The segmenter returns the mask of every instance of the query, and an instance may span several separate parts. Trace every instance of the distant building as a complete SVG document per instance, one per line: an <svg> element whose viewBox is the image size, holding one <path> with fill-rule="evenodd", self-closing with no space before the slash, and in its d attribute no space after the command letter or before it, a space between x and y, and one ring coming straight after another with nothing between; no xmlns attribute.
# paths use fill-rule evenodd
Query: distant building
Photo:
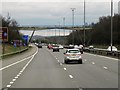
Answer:
<svg viewBox="0 0 120 90"><path fill-rule="evenodd" d="M120 0L118 3L118 12L120 15Z"/></svg>

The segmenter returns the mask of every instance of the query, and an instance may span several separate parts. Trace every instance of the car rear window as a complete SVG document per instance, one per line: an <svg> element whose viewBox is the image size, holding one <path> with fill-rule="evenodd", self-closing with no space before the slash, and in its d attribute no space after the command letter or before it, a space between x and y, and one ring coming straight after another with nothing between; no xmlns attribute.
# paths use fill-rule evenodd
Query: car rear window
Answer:
<svg viewBox="0 0 120 90"><path fill-rule="evenodd" d="M81 51L77 50L69 50L68 53L79 53Z"/></svg>

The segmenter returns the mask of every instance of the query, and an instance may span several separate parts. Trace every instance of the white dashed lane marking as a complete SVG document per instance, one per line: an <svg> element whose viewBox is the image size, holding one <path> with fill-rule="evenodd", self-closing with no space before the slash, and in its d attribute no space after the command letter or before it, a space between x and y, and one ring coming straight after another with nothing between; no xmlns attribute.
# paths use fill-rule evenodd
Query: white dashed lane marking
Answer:
<svg viewBox="0 0 120 90"><path fill-rule="evenodd" d="M10 82L10 84L13 84L15 82Z"/></svg>
<svg viewBox="0 0 120 90"><path fill-rule="evenodd" d="M30 63L38 52L38 48L34 55L32 55L30 60L29 61L23 68L17 75L16 78L15 76L13 80L12 78L12 82L11 80L10 85L5 86L8 88L10 88L12 85L12 83L13 85L16 80L17 78L18 80L18 78L26 68ZM8 65L7 67L0 69L2 70L8 68ZM10 65L9 67L13 65L15 64ZM19 62L15 63L16 64Z"/></svg>
<svg viewBox="0 0 120 90"><path fill-rule="evenodd" d="M62 65L62 63L59 64Z"/></svg>
<svg viewBox="0 0 120 90"><path fill-rule="evenodd" d="M108 68L104 66L103 68L105 69L109 69Z"/></svg>
<svg viewBox="0 0 120 90"><path fill-rule="evenodd" d="M13 82L17 80L15 79L12 80Z"/></svg>
<svg viewBox="0 0 120 90"><path fill-rule="evenodd" d="M64 68L65 71L68 69Z"/></svg>
<svg viewBox="0 0 120 90"><path fill-rule="evenodd" d="M16 80L18 77L15 77Z"/></svg>
<svg viewBox="0 0 120 90"><path fill-rule="evenodd" d="M93 66L95 63L96 62L92 62Z"/></svg>
<svg viewBox="0 0 120 90"><path fill-rule="evenodd" d="M71 75L68 76L71 78L73 78L73 76Z"/></svg>
<svg viewBox="0 0 120 90"><path fill-rule="evenodd" d="M7 85L7 88L11 87L11 85Z"/></svg>

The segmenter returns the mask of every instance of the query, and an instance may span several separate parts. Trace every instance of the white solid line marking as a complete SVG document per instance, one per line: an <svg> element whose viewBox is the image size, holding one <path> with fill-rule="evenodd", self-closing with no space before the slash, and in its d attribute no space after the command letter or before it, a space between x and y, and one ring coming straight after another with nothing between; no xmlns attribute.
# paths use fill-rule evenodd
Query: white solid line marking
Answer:
<svg viewBox="0 0 120 90"><path fill-rule="evenodd" d="M71 75L68 76L71 78L73 78L73 76Z"/></svg>
<svg viewBox="0 0 120 90"><path fill-rule="evenodd" d="M116 61L120 61L119 59L114 58L105 56L97 55L96 56L97 56L105 58L108 58L104 60L111 59ZM95 56L94 54L86 53L86 54Z"/></svg>
<svg viewBox="0 0 120 90"><path fill-rule="evenodd" d="M0 72L1 71L12 66L24 61L29 59L30 58L34 57L38 52L38 48L37 50L33 55L28 57L16 62L6 66L2 68L0 68Z"/></svg>
<svg viewBox="0 0 120 90"><path fill-rule="evenodd" d="M15 79L12 80L13 82L17 80Z"/></svg>
<svg viewBox="0 0 120 90"><path fill-rule="evenodd" d="M59 64L62 65L62 63Z"/></svg>
<svg viewBox="0 0 120 90"><path fill-rule="evenodd" d="M19 73L12 81L12 82L9 83L12 84L16 81L16 80L22 73L30 63L38 52L38 47L37 50L34 55L30 56L32 57L28 62ZM7 85L8 88L12 86L11 85Z"/></svg>
<svg viewBox="0 0 120 90"><path fill-rule="evenodd" d="M15 82L10 82L10 84L13 84Z"/></svg>
<svg viewBox="0 0 120 90"><path fill-rule="evenodd" d="M95 62L92 62L92 64L95 64Z"/></svg>
<svg viewBox="0 0 120 90"><path fill-rule="evenodd" d="M105 69L109 69L108 68L104 66L103 68Z"/></svg>
<svg viewBox="0 0 120 90"><path fill-rule="evenodd" d="M26 60L27 60L33 56L29 56L31 57L28 57L16 62L6 66L0 69L0 71L10 67L17 64Z"/></svg>
<svg viewBox="0 0 120 90"><path fill-rule="evenodd" d="M68 69L64 68L65 71Z"/></svg>
<svg viewBox="0 0 120 90"><path fill-rule="evenodd" d="M7 85L7 88L11 87L11 85Z"/></svg>

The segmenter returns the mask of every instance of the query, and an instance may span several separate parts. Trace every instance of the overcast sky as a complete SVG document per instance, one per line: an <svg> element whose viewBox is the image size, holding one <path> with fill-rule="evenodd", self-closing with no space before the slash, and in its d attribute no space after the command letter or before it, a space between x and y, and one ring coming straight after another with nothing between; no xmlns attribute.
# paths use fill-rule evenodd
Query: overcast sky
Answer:
<svg viewBox="0 0 120 90"><path fill-rule="evenodd" d="M1 14L4 16L6 16L9 11L10 16L16 20L17 20L20 25L59 25L59 22L62 26L63 24L63 17L65 17L65 21L66 25L71 25L72 23L72 12L70 8L76 8L75 13L75 25L83 25L83 0L18 0L2 0L2 13L0 13ZM86 0L86 22L90 24L92 22L97 22L99 19L99 17L104 16L110 15L110 0ZM114 13L118 13L118 1L120 1L120 0L114 0Z"/></svg>

